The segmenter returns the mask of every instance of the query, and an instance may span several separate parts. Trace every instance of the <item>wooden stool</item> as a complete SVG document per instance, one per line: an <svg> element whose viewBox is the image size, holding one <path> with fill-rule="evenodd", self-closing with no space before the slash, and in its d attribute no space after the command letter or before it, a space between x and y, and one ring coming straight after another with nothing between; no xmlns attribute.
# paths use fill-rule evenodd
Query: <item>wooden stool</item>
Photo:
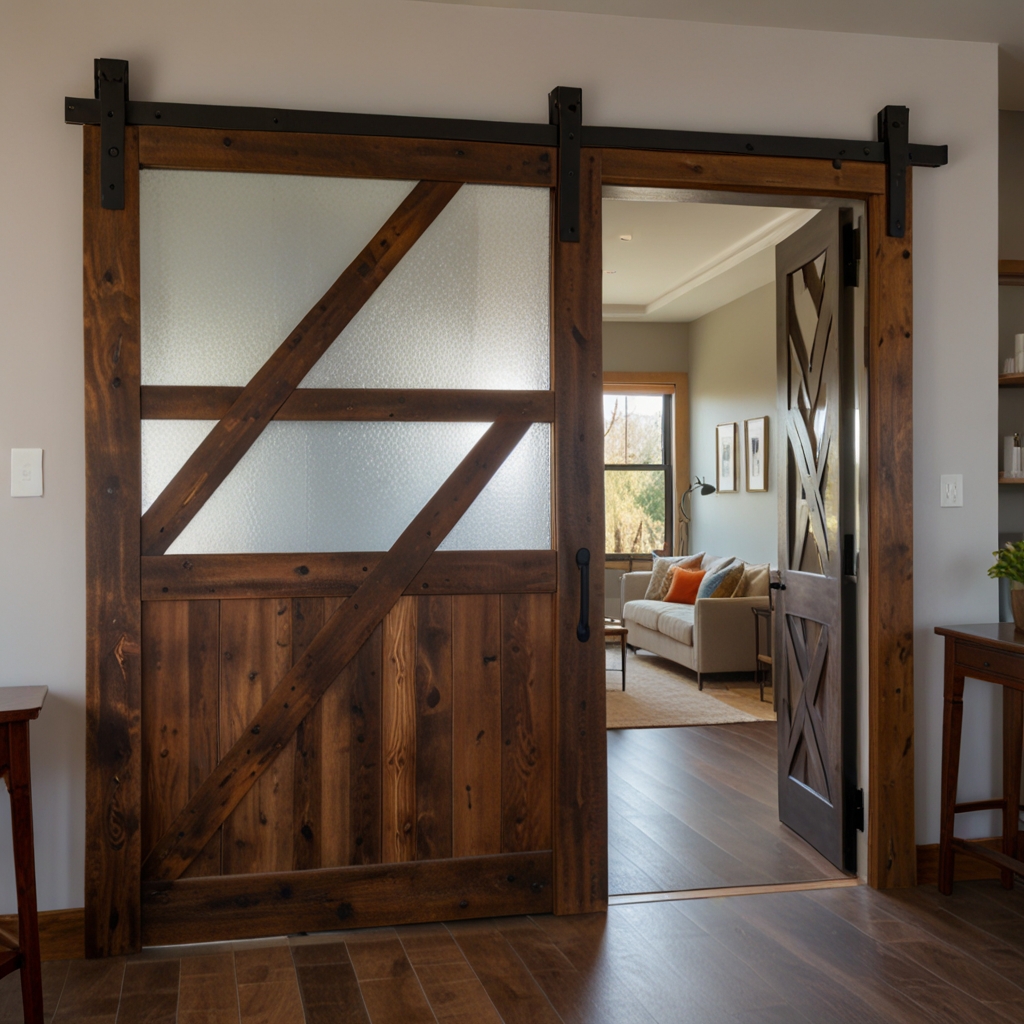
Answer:
<svg viewBox="0 0 1024 1024"><path fill-rule="evenodd" d="M1014 888L1014 874L1024 875L1024 860L1020 859L1019 822L1021 791L1022 746L1024 742L1024 634L1016 631L1013 623L936 627L935 632L945 637L945 673L942 760L942 784L938 882L939 891L948 896L952 891L955 855L964 854L981 859L1000 868L1003 888ZM962 803L956 803L962 726L964 681L968 677L1003 686L1003 795L999 798ZM1002 810L1002 852L997 852L954 836L954 822L956 813L994 809Z"/></svg>
<svg viewBox="0 0 1024 1024"><path fill-rule="evenodd" d="M751 609L754 617L755 639L755 681L760 687L760 700L764 702L764 690L766 678L773 691L773 708L775 708L776 698L772 675L772 611L768 608L759 608L755 607ZM766 623L766 651L762 653L760 647L761 630L760 625L763 619Z"/></svg>
<svg viewBox="0 0 1024 1024"><path fill-rule="evenodd" d="M626 665L627 639L628 631L626 627L613 625L606 623L604 627L604 635L606 639L609 637L619 637L621 645L621 660L622 690L626 690Z"/></svg>
<svg viewBox="0 0 1024 1024"><path fill-rule="evenodd" d="M10 796L18 913L19 936L15 936L0 929L0 978L20 968L24 1021L28 1024L43 1024L43 1012L40 955L36 897L29 749L28 721L37 718L47 692L46 686L0 688L0 774L5 780Z"/></svg>

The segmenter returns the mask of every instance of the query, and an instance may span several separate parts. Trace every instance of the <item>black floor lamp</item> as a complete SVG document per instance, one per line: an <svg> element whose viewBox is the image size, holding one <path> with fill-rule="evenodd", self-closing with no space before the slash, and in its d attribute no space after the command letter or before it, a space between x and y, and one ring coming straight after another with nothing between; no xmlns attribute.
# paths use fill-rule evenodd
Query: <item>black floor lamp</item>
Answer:
<svg viewBox="0 0 1024 1024"><path fill-rule="evenodd" d="M699 478L695 478L694 482L682 495L679 505L679 517L681 541L681 547L680 554L689 554L689 549L691 516L690 511L690 496L694 491L699 489L701 495L707 496L716 492L716 487Z"/></svg>

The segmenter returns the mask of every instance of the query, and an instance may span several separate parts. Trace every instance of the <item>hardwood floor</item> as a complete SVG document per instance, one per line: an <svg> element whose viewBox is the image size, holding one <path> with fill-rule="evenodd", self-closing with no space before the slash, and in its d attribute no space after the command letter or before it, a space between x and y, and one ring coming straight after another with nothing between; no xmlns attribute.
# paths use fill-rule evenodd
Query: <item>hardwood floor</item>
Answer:
<svg viewBox="0 0 1024 1024"><path fill-rule="evenodd" d="M608 731L609 890L612 895L836 879L846 876L778 821L775 722L759 722L730 725Z"/></svg>
<svg viewBox="0 0 1024 1024"><path fill-rule="evenodd" d="M1024 890L1003 891L996 882L959 883L949 899L930 887L881 893L864 887L615 906L604 916L520 918L344 932L309 937L145 951L137 957L44 964L46 1021L82 1024L448 1024L713 1024L850 1024L926 1022L973 1024L1024 1021ZM0 980L0 1024L22 1021L17 974Z"/></svg>

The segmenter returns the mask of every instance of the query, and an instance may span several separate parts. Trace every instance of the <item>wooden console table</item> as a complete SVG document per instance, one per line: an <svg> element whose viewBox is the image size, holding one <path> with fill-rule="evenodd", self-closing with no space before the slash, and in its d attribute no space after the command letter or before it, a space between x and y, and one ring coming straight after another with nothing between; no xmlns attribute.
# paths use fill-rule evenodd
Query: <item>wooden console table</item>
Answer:
<svg viewBox="0 0 1024 1024"><path fill-rule="evenodd" d="M24 1021L28 1024L43 1024L43 1009L39 939L37 915L29 747L29 721L37 718L47 692L46 686L0 687L0 774L5 780L10 796L18 913L18 937L0 929L0 978L20 968Z"/></svg>
<svg viewBox="0 0 1024 1024"><path fill-rule="evenodd" d="M960 854L979 858L1000 868L1003 887L1013 888L1014 873L1024 876L1024 868L1019 841L1019 813L1021 809L1021 774L1024 739L1024 634L1016 630L1013 623L984 624L936 627L935 632L945 638L945 660L941 816L938 877L938 890L948 896L952 891L955 855ZM964 683L967 676L1003 687L1003 795L999 798L961 803L956 802L962 728ZM993 851L956 837L953 831L956 813L994 809L1002 810L1002 852Z"/></svg>

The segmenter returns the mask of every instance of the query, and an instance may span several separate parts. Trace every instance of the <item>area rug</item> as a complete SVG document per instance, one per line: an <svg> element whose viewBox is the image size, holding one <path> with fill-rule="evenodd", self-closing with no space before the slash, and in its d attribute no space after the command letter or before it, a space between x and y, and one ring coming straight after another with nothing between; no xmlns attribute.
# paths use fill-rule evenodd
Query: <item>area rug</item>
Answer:
<svg viewBox="0 0 1024 1024"><path fill-rule="evenodd" d="M775 719L768 691L765 702L759 702L759 690L750 683L705 683L704 692L698 690L695 678L686 675L681 667L672 662L647 653L630 651L627 656L626 691L621 691L621 674L617 671L606 671L607 711L607 729L614 729L731 724ZM619 647L615 645L606 649L606 666L618 670L620 663Z"/></svg>

